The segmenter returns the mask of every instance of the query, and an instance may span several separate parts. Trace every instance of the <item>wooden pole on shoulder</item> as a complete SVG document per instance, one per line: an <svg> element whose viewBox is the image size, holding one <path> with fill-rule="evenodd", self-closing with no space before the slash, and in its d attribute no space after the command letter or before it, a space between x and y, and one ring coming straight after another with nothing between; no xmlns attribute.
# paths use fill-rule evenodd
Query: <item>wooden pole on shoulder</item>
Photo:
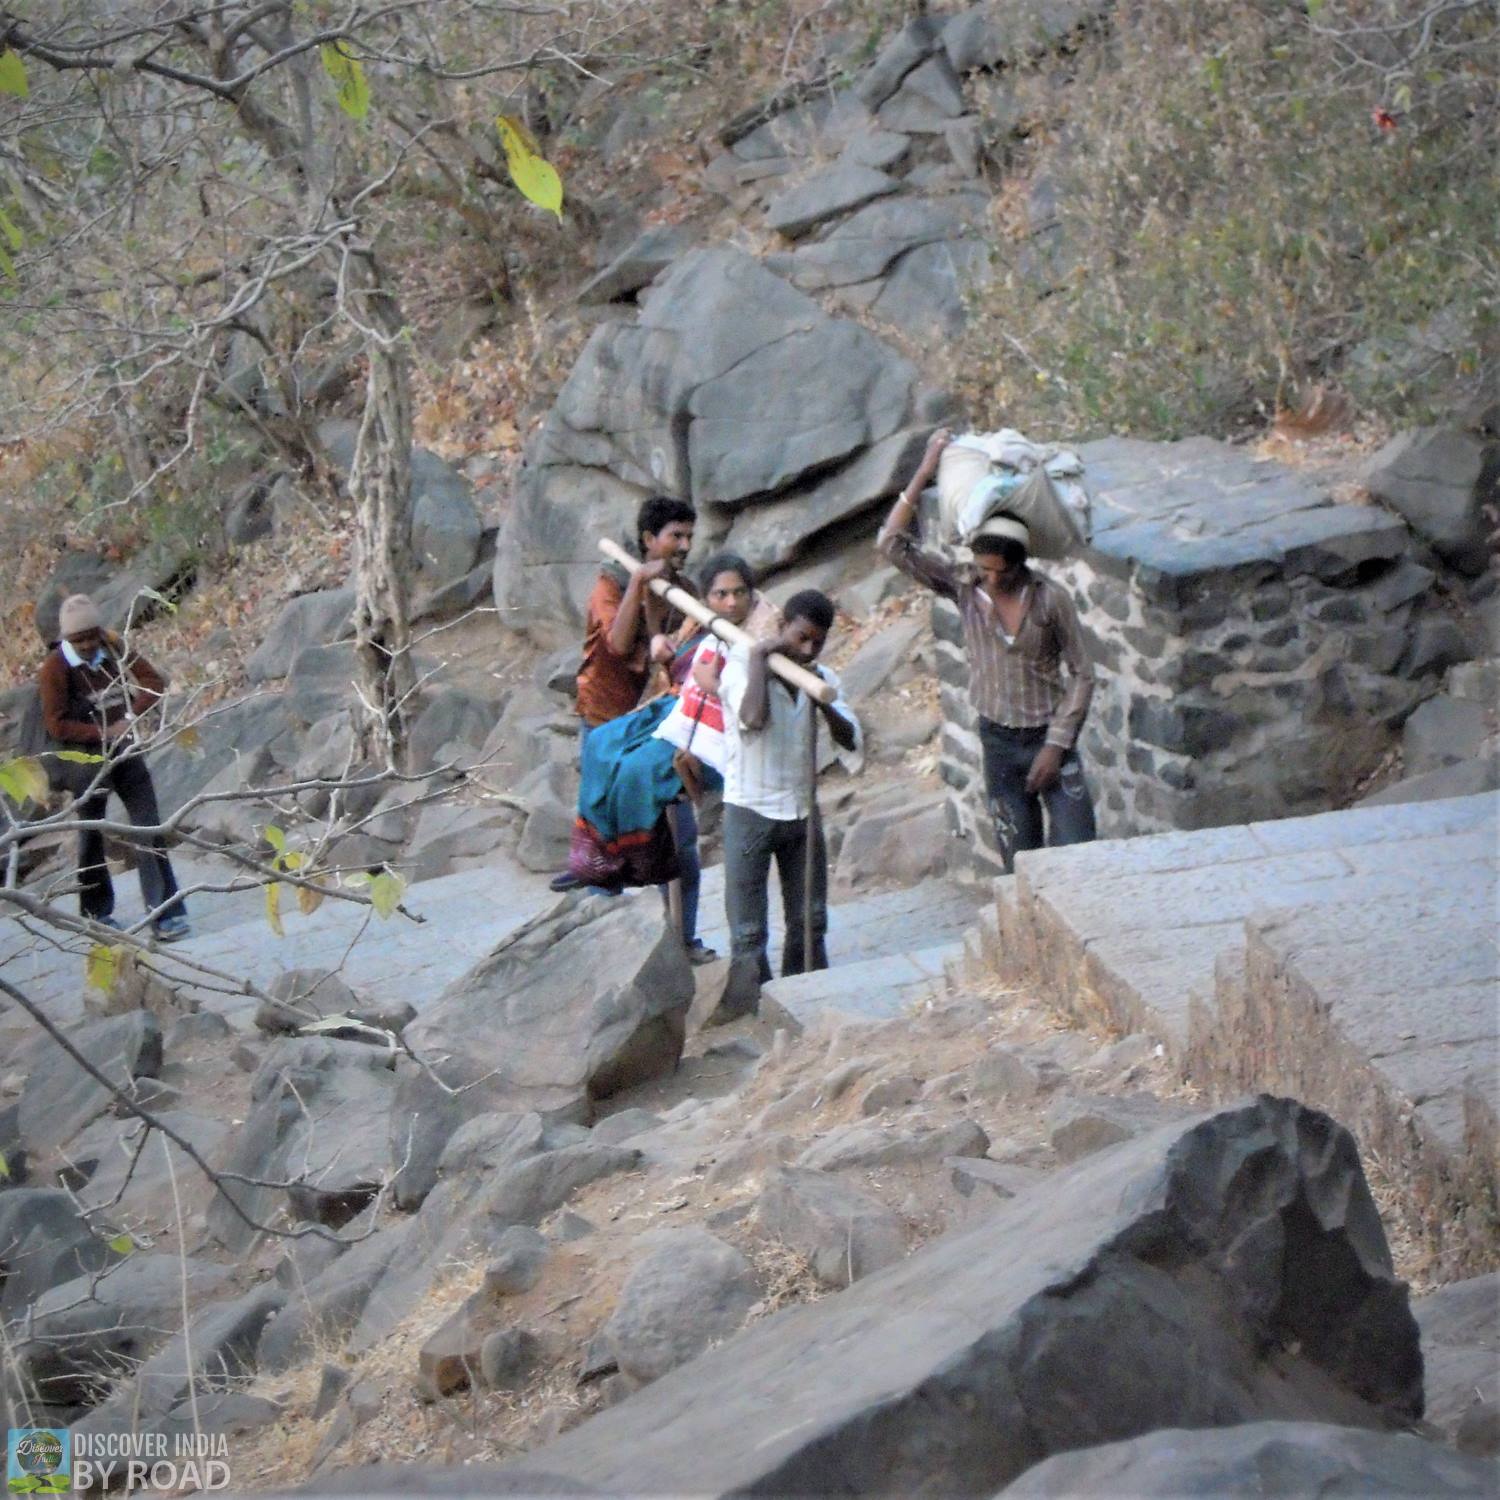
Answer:
<svg viewBox="0 0 1500 1500"><path fill-rule="evenodd" d="M753 637L715 613L693 595L660 579L655 579L647 587L672 606L702 624L718 638L735 645L753 645ZM837 699L835 689L821 677L778 653L772 653L768 658L769 669L784 681L808 694L818 702L830 705ZM643 564L610 539L599 539L598 549L607 557L634 573Z"/></svg>

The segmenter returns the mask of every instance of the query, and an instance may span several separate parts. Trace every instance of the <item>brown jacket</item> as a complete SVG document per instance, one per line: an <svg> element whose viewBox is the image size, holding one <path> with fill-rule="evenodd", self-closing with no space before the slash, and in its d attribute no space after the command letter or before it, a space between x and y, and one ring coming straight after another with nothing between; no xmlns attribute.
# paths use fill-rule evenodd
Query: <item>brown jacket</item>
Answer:
<svg viewBox="0 0 1500 1500"><path fill-rule="evenodd" d="M127 722L127 715L141 716L159 701L166 687L162 675L144 656L126 649L117 635L105 634L105 659L98 668L69 666L60 646L47 653L38 675L44 725L49 736L64 743L97 746L106 742L107 733Z"/></svg>

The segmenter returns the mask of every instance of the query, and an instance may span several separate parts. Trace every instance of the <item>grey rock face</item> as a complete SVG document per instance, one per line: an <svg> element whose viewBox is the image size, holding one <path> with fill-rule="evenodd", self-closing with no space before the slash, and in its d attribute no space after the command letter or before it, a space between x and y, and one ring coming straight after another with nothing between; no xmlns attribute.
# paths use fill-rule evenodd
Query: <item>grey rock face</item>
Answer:
<svg viewBox="0 0 1500 1500"><path fill-rule="evenodd" d="M384 1052L358 1043L299 1037L278 1043L268 1053L251 1083L252 1110L223 1164L226 1168L263 1181L295 1183L291 1196L298 1216L334 1225L344 1224L372 1198L387 1175L386 1127L396 1082ZM207 1213L209 1232L229 1249L243 1250L255 1241L257 1231L220 1196L216 1196ZM248 1218L264 1225L274 1215L280 1194L277 1188L232 1184L225 1190Z"/></svg>
<svg viewBox="0 0 1500 1500"><path fill-rule="evenodd" d="M1372 458L1366 480L1371 493L1397 510L1450 566L1474 577L1483 571L1490 557L1483 507L1500 499L1500 443L1460 429L1428 428L1401 433Z"/></svg>
<svg viewBox="0 0 1500 1500"><path fill-rule="evenodd" d="M209 1298L229 1278L228 1268L174 1255L136 1251L104 1271L55 1286L35 1301L16 1357L24 1376L51 1404L64 1405L95 1400L124 1361L140 1360L180 1327L183 1278L187 1282L189 1301Z"/></svg>
<svg viewBox="0 0 1500 1500"><path fill-rule="evenodd" d="M255 1027L269 1034L291 1034L302 1025L325 1016L348 1013L359 1006L359 997L336 973L310 969L292 969L278 974L266 988L270 999L258 1003L254 1018Z"/></svg>
<svg viewBox="0 0 1500 1500"><path fill-rule="evenodd" d="M819 1281L831 1288L843 1287L904 1257L905 1239L900 1219L893 1211L847 1183L819 1172L782 1168L770 1174L756 1207L757 1216L763 1231L805 1255Z"/></svg>
<svg viewBox="0 0 1500 1500"><path fill-rule="evenodd" d="M696 1356L712 1342L729 1336L741 1326L757 1295L749 1264L739 1252L701 1229L656 1231L649 1239L652 1247L633 1270L622 1288L618 1305L605 1326L604 1335L621 1371L637 1381L653 1381Z"/></svg>
<svg viewBox="0 0 1500 1500"><path fill-rule="evenodd" d="M790 239L798 238L828 219L835 218L877 198L896 191L899 183L886 173L851 160L840 162L816 174L772 200L767 212L767 225Z"/></svg>
<svg viewBox="0 0 1500 1500"><path fill-rule="evenodd" d="M1052 1146L1061 1161L1069 1162L1158 1127L1182 1112L1172 1107L1164 1105L1151 1096L1118 1097L1102 1096L1062 1096L1050 1107L1046 1117Z"/></svg>
<svg viewBox="0 0 1500 1500"><path fill-rule="evenodd" d="M674 1066L681 1051L687 1010L693 996L692 972L680 945L666 937L658 898L648 893L607 902L588 898L564 902L511 934L485 961L452 985L405 1032L409 1043L454 1087L486 1076L482 1089L490 1109L535 1109L554 1118L586 1118L590 1097L602 1097ZM404 1081L396 1109L403 1110L410 1091Z"/></svg>
<svg viewBox="0 0 1500 1500"><path fill-rule="evenodd" d="M351 586L306 594L293 599L283 608L257 648L245 662L246 679L253 683L286 677L297 655L308 646L330 644L342 638L352 618L355 592Z"/></svg>
<svg viewBox="0 0 1500 1500"><path fill-rule="evenodd" d="M1056 1500L1083 1495L1168 1495L1186 1500L1254 1500L1267 1494L1342 1497L1477 1497L1493 1493L1493 1467L1409 1434L1378 1432L1311 1422L1269 1421L1203 1430L1160 1430L1132 1440L1057 1455L1034 1467L1002 1492L1005 1497Z"/></svg>
<svg viewBox="0 0 1500 1500"><path fill-rule="evenodd" d="M112 1104L114 1095L85 1071L49 1037L42 1036L33 1045L27 1060L27 1078L19 1103L18 1128L27 1151L36 1159L62 1145ZM118 1087L127 1089L135 1078L157 1076L162 1062L161 1030L155 1017L146 1011L136 1011L82 1023L68 1034L77 1051Z"/></svg>
<svg viewBox="0 0 1500 1500"><path fill-rule="evenodd" d="M837 480L836 468L915 424L916 375L910 363L858 325L829 317L810 299L742 253L722 248L693 251L675 261L644 298L638 322L602 326L591 336L537 439L496 556L495 595L503 620L529 628L574 621L598 567L594 536L617 534L646 492L680 494L702 504L773 514L792 538L769 538L764 553L784 557L812 531L873 504L874 492L845 497L796 493Z"/></svg>
<svg viewBox="0 0 1500 1500"><path fill-rule="evenodd" d="M679 255L691 248L694 235L679 226L659 225L650 227L585 284L578 293L578 301L585 303L605 303L629 296L649 284Z"/></svg>
<svg viewBox="0 0 1500 1500"><path fill-rule="evenodd" d="M79 1214L69 1195L58 1188L13 1188L0 1196L0 1324L18 1319L27 1306L53 1287L100 1270L118 1257Z"/></svg>
<svg viewBox="0 0 1500 1500"><path fill-rule="evenodd" d="M800 1168L833 1171L851 1167L910 1166L937 1161L950 1156L983 1156L990 1146L987 1135L976 1122L964 1121L940 1128L884 1129L878 1125L855 1123L837 1127L802 1153L795 1164Z"/></svg>
<svg viewBox="0 0 1500 1500"><path fill-rule="evenodd" d="M1495 1418L1500 1409L1500 1273L1491 1273L1444 1286L1412 1303L1421 1333L1427 1420L1464 1451L1494 1455L1500 1448L1495 1442Z"/></svg>
<svg viewBox="0 0 1500 1500"><path fill-rule="evenodd" d="M1326 1117L1289 1101L1267 1098L1140 1138L1051 1177L1045 1192L1022 1193L971 1229L947 1235L836 1296L774 1316L528 1457L527 1465L617 1493L664 1493L690 1472L700 1494L769 1493L991 1493L1053 1453L1137 1436L1169 1423L1222 1424L1279 1418L1374 1425L1408 1423L1421 1409L1421 1367L1416 1326L1391 1261L1351 1136Z"/></svg>

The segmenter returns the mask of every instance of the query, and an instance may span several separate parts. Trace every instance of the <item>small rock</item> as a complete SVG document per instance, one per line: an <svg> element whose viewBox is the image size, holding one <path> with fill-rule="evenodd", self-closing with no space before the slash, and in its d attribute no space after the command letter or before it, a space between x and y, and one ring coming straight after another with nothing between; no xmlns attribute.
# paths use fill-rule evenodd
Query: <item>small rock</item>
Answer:
<svg viewBox="0 0 1500 1500"><path fill-rule="evenodd" d="M849 1167L908 1166L939 1160L947 1156L984 1156L989 1146L988 1136L976 1122L961 1121L939 1129L886 1130L874 1125L855 1123L837 1128L804 1151L795 1164L799 1167L831 1171Z"/></svg>
<svg viewBox="0 0 1500 1500"><path fill-rule="evenodd" d="M860 1113L866 1116L876 1115L888 1109L898 1109L910 1104L919 1096L923 1081L910 1074L900 1073L882 1079L867 1090L860 1101Z"/></svg>
<svg viewBox="0 0 1500 1500"><path fill-rule="evenodd" d="M829 1288L841 1288L904 1257L905 1237L899 1217L882 1204L847 1183L819 1172L783 1168L770 1175L757 1206L758 1220L766 1232L806 1256L818 1280Z"/></svg>
<svg viewBox="0 0 1500 1500"><path fill-rule="evenodd" d="M659 1231L649 1237L652 1248L634 1268L621 1290L619 1301L603 1331L620 1369L637 1381L652 1381L739 1329L758 1295L750 1265L741 1253L700 1228Z"/></svg>
<svg viewBox="0 0 1500 1500"><path fill-rule="evenodd" d="M325 1362L321 1372L319 1388L314 1403L312 1414L314 1420L320 1419L329 1413L350 1382L351 1372L345 1367Z"/></svg>
<svg viewBox="0 0 1500 1500"><path fill-rule="evenodd" d="M508 1328L491 1333L482 1342L479 1353L479 1371L482 1384L490 1390L508 1390L520 1387L537 1363L540 1347L535 1335L523 1328Z"/></svg>
<svg viewBox="0 0 1500 1500"><path fill-rule="evenodd" d="M853 1084L872 1070L873 1064L861 1059L854 1059L839 1065L827 1074L820 1087L821 1093L829 1103L837 1099Z"/></svg>
<svg viewBox="0 0 1500 1500"><path fill-rule="evenodd" d="M469 1387L481 1371L480 1356L485 1334L476 1315L475 1299L471 1298L454 1311L423 1343L418 1356L418 1391L428 1399L438 1399Z"/></svg>
<svg viewBox="0 0 1500 1500"><path fill-rule="evenodd" d="M483 1285L486 1295L497 1298L523 1294L535 1286L540 1279L549 1248L546 1238L537 1230L529 1226L515 1225L505 1230L497 1244L495 1257L485 1271Z"/></svg>
<svg viewBox="0 0 1500 1500"><path fill-rule="evenodd" d="M970 1083L971 1096L991 1100L1025 1101L1035 1098L1042 1086L1038 1073L1012 1049L1005 1047L993 1047L971 1068Z"/></svg>
<svg viewBox="0 0 1500 1500"><path fill-rule="evenodd" d="M1060 1161L1068 1163L1123 1141L1180 1117L1181 1112L1148 1096L1064 1096L1055 1101L1049 1109L1046 1117L1051 1145Z"/></svg>
<svg viewBox="0 0 1500 1500"><path fill-rule="evenodd" d="M553 1226L553 1236L560 1243L572 1242L597 1232L595 1225L583 1216L571 1210L564 1210L556 1219Z"/></svg>
<svg viewBox="0 0 1500 1500"><path fill-rule="evenodd" d="M594 1126L590 1137L595 1141L610 1145L619 1144L633 1136L656 1128L662 1123L660 1117L640 1108L628 1108L606 1118Z"/></svg>

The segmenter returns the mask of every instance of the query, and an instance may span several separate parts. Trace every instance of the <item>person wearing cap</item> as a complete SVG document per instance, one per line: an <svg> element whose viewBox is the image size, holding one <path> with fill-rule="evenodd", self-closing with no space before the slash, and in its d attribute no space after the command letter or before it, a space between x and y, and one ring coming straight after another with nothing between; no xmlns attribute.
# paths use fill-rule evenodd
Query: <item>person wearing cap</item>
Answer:
<svg viewBox="0 0 1500 1500"><path fill-rule="evenodd" d="M166 686L160 673L149 661L103 629L99 611L90 596L79 593L64 600L59 613L59 641L48 653L37 676L46 733L61 746L104 757L102 761L60 762L59 771L76 800L75 813L83 821L103 820L111 790L120 798L132 825L154 828L161 820L151 775L135 738L136 721L159 702ZM144 904L158 941L173 942L191 935L184 904L160 835L152 835L137 848L137 865ZM113 929L121 926L113 917L115 897L100 830L79 830L80 903L83 916Z"/></svg>
<svg viewBox="0 0 1500 1500"><path fill-rule="evenodd" d="M918 498L935 473L951 434L942 428L930 439L920 465L890 511L876 544L895 567L959 606L969 670L971 699L978 714L987 802L1007 872L1018 851L1085 842L1096 837L1092 802L1075 747L1093 693L1094 677L1075 609L1065 589L1028 566L1030 536L1023 521L1003 513L990 516L971 538L972 566L955 565L921 546L913 528Z"/></svg>

